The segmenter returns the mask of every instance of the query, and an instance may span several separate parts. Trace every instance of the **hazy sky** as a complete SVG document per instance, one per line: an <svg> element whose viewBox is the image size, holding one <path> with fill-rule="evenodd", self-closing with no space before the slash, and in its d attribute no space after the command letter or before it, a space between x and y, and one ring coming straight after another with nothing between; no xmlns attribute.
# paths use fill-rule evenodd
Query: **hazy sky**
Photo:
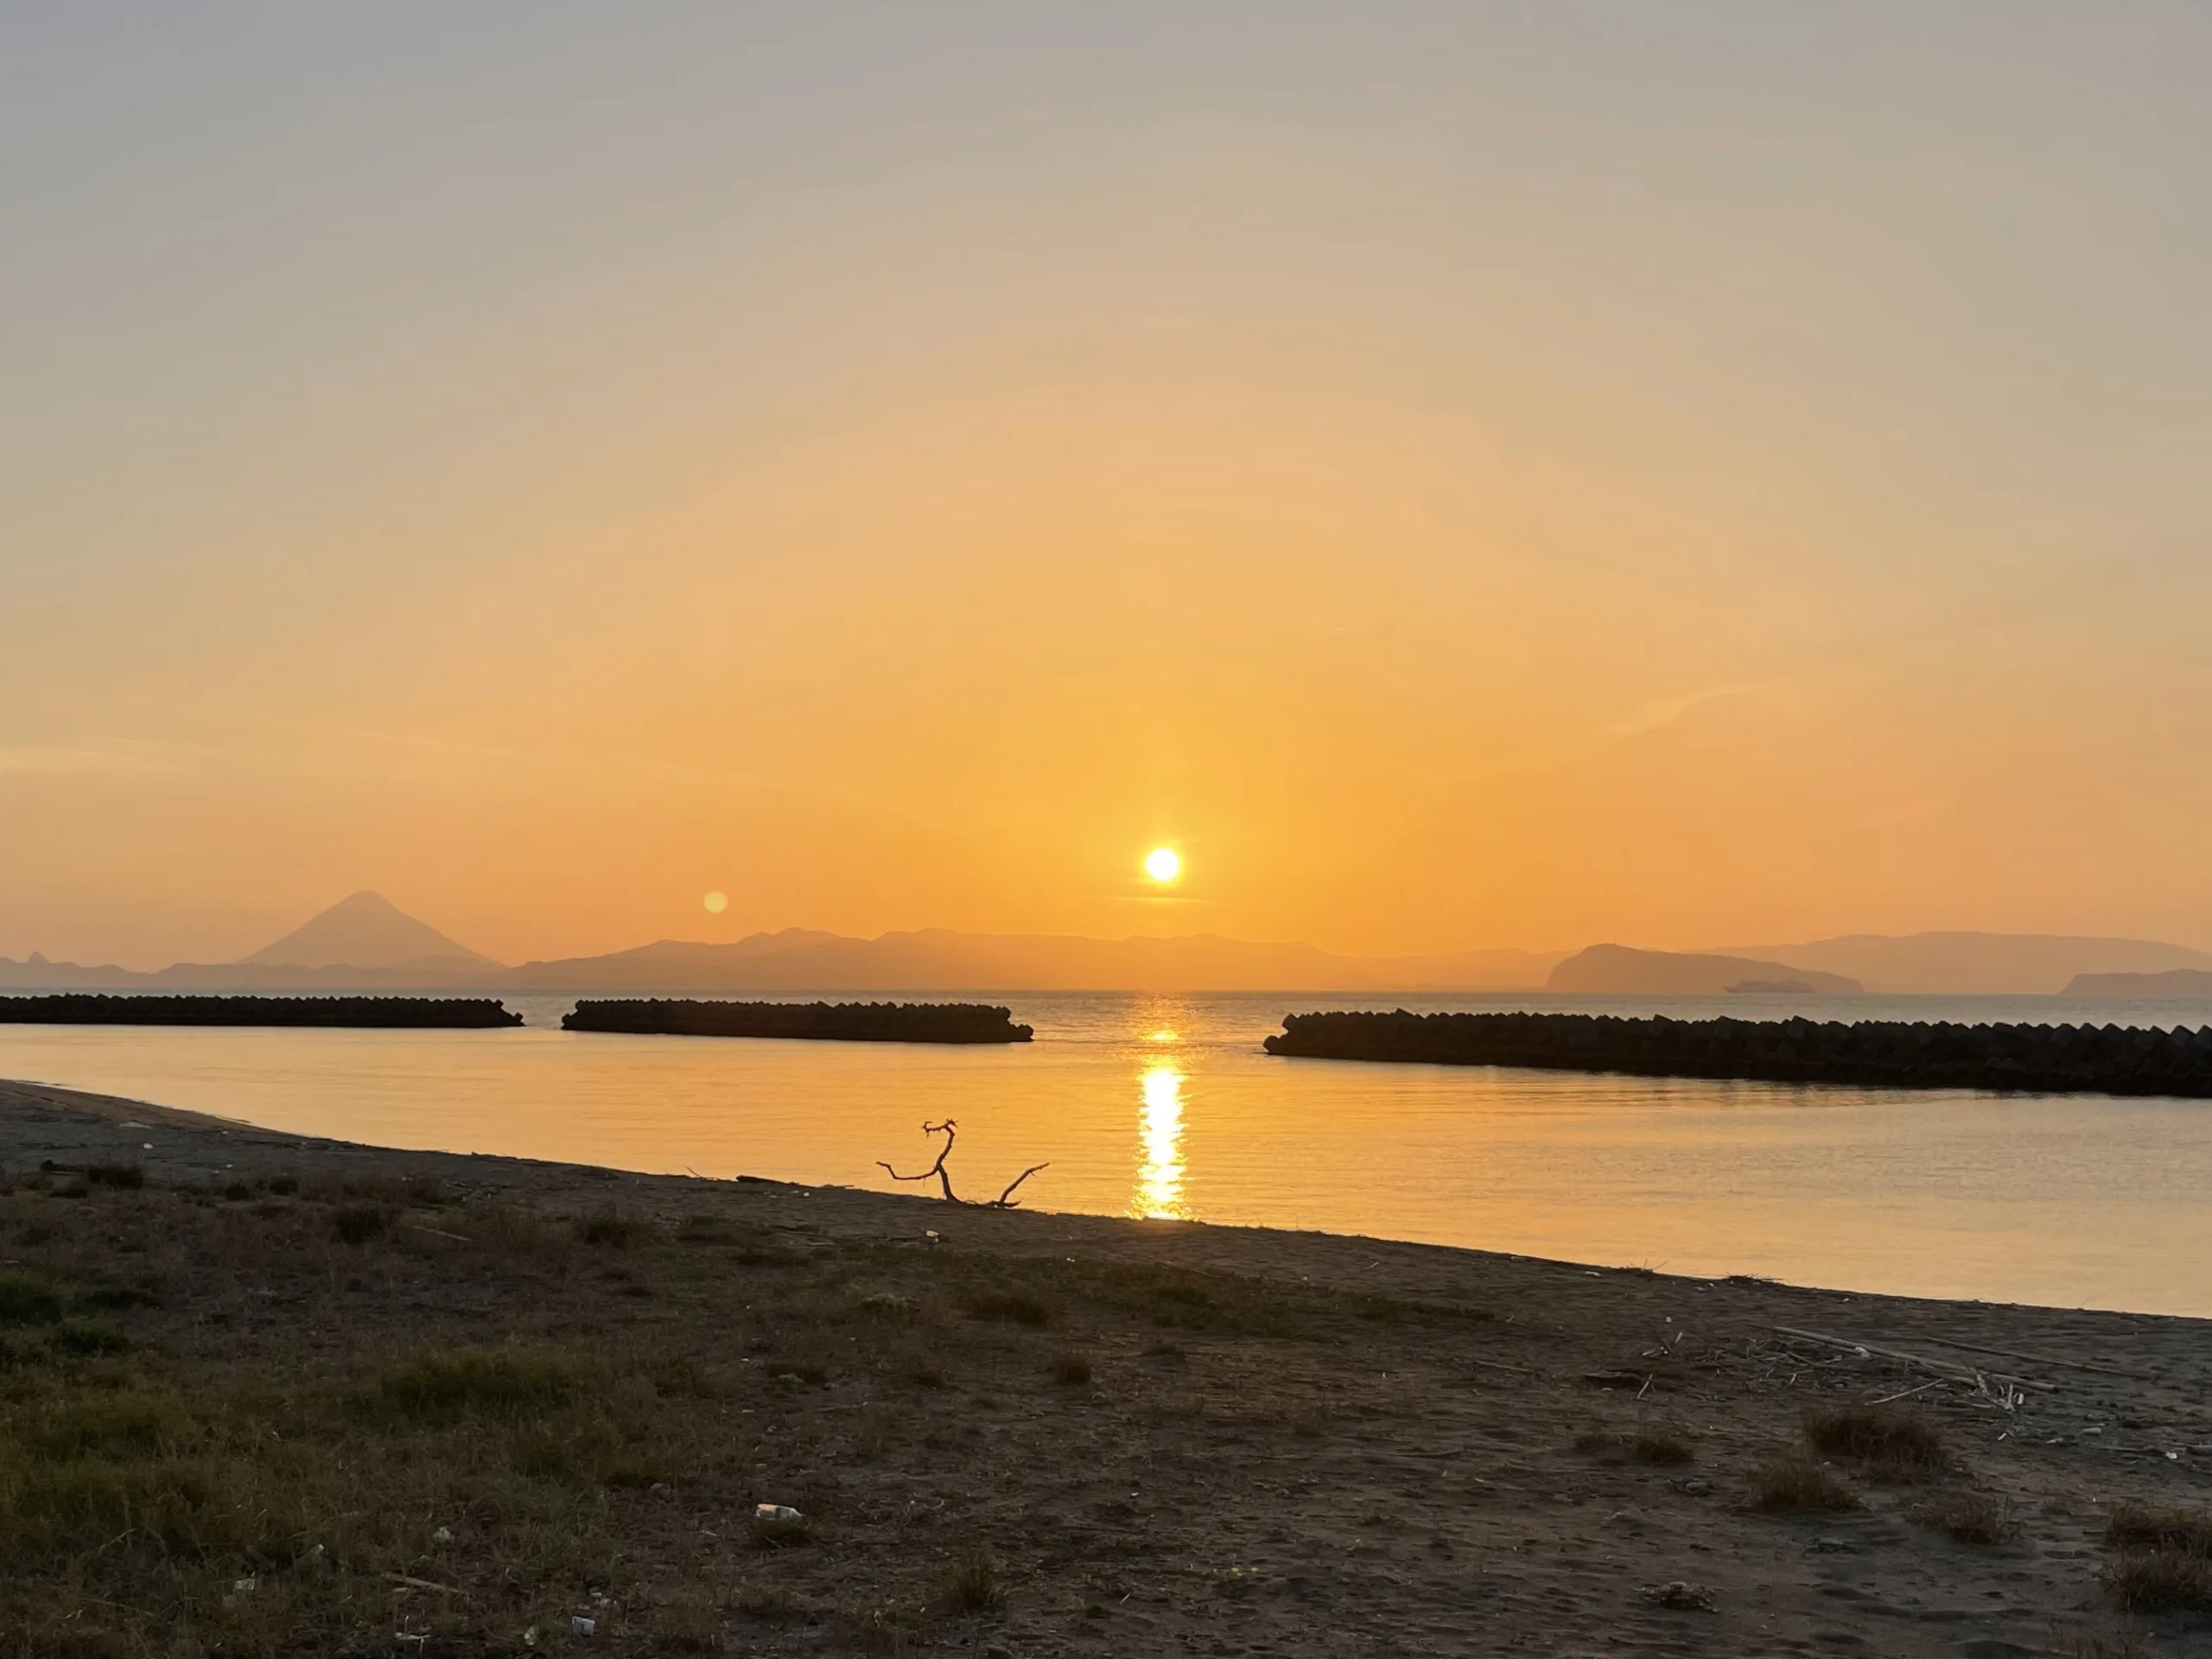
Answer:
<svg viewBox="0 0 2212 1659"><path fill-rule="evenodd" d="M518 958L785 925L1237 933L1359 950L1732 943L1947 926L2212 936L2212 8L2185 3L1024 3L119 5L0 3L0 952L150 963L241 954L355 887L372 887L483 950ZM1187 856L1179 899L1147 897L1137 861L1160 841Z"/></svg>

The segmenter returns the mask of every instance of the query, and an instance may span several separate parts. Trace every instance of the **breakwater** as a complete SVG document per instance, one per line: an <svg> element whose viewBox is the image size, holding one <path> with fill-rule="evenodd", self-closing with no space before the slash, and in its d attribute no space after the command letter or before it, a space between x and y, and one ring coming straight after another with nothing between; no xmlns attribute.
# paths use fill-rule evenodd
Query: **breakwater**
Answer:
<svg viewBox="0 0 2212 1659"><path fill-rule="evenodd" d="M495 999L479 998L339 997L67 995L0 997L0 1023L31 1024L464 1029L519 1027L524 1020Z"/></svg>
<svg viewBox="0 0 2212 1659"><path fill-rule="evenodd" d="M1319 1013L1286 1016L1283 1033L1265 1039L1267 1052L1285 1057L1587 1071L1648 1075L1891 1087L2212 1097L2212 1029L1936 1022L1682 1020L1536 1013L1414 1014L1395 1013Z"/></svg>
<svg viewBox="0 0 2212 1659"><path fill-rule="evenodd" d="M562 1021L569 1031L818 1040L969 1044L1028 1042L1033 1037L1033 1027L1014 1023L1008 1008L977 1004L806 1003L713 1001L652 999L582 1000Z"/></svg>

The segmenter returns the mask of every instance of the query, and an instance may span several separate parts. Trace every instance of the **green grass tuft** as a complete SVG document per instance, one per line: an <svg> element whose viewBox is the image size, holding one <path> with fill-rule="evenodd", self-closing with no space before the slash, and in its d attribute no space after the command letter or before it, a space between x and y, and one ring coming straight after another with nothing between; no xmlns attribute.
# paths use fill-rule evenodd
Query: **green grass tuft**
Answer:
<svg viewBox="0 0 2212 1659"><path fill-rule="evenodd" d="M378 1393L382 1400L410 1418L426 1422L452 1421L468 1415L519 1418L538 1414L566 1403L575 1393L575 1381L571 1367L558 1355L517 1346L490 1348L428 1348L420 1350L379 1378Z"/></svg>

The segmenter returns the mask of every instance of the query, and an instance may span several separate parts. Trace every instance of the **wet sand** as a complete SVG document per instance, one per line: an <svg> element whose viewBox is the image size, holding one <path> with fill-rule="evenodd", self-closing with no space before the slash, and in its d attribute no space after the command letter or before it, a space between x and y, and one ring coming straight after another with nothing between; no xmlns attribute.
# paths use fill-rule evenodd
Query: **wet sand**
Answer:
<svg viewBox="0 0 2212 1659"><path fill-rule="evenodd" d="M205 1651L324 1651L335 1620L361 1653L562 1650L561 1608L594 1621L588 1651L877 1652L940 1648L1011 1653L2111 1655L2212 1653L2212 1609L2128 1615L2106 1585L2114 1505L2212 1506L2212 1321L1846 1294L1746 1281L1714 1281L1320 1234L950 1207L930 1198L354 1147L43 1086L0 1084L0 1162L18 1181L0 1211L7 1268L74 1284L143 1273L159 1292L113 1313L142 1371L180 1389L234 1386L240 1375L340 1389L420 1344L536 1344L562 1352L680 1356L700 1387L639 1408L690 1463L627 1483L580 1462L552 1476L607 1559L588 1570L548 1550L532 1567L493 1522L423 1516L362 1535L333 1588L302 1586L249 1632L223 1599L126 1610L142 1630L174 1618ZM1807 1446L1805 1414L1872 1402L1913 1413L1941 1438L1951 1470L1887 1470ZM1854 1508L1770 1513L1753 1503L1762 1468L1787 1459L1825 1465ZM349 1244L330 1230L348 1188L391 1193L389 1231ZM762 1548L747 1522L763 1499L806 1512L804 1548ZM2003 1516L2000 1542L1959 1542L1926 1518L1963 1503ZM147 1186L66 1194L75 1171L136 1163ZM490 1217L541 1217L558 1233L494 1253ZM69 1592L17 1560L10 1600L58 1608ZM999 1604L947 1589L974 1560L988 1561ZM594 1216L624 1222L606 1249L591 1243Z"/></svg>

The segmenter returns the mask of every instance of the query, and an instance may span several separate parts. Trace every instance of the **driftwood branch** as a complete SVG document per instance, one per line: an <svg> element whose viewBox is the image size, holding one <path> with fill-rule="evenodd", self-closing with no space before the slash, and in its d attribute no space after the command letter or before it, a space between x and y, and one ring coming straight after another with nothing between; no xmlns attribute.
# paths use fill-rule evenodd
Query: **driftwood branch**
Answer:
<svg viewBox="0 0 2212 1659"><path fill-rule="evenodd" d="M934 1177L938 1180L944 1201L957 1205L969 1203L959 1198L954 1189L946 1166L957 1137L957 1122L948 1119L939 1123L925 1122L922 1132L927 1136L943 1135L944 1139L931 1166L913 1174L902 1174L887 1162L878 1160L878 1165L894 1180L904 1182L925 1182ZM995 1199L982 1201L970 1207L1009 1209L1019 1206L1013 1194L1031 1176L1050 1166L1048 1162L1033 1166L1021 1172Z"/></svg>
<svg viewBox="0 0 2212 1659"><path fill-rule="evenodd" d="M1018 1187L1031 1176L1049 1166L1049 1163L1041 1163L1026 1169L1004 1189L999 1198L990 1202L987 1207L1008 1208L1016 1207L1016 1203L1012 1195Z"/></svg>

